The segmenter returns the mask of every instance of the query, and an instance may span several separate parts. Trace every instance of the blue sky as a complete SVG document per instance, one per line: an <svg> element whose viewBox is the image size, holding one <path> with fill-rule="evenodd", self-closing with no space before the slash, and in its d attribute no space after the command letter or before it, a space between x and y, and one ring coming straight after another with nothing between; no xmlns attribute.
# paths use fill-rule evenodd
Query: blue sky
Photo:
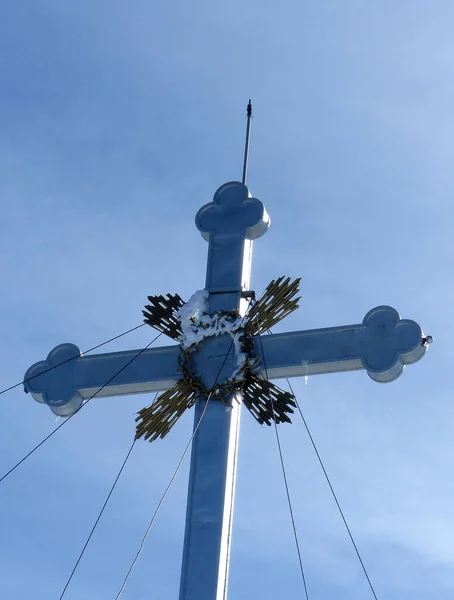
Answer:
<svg viewBox="0 0 454 600"><path fill-rule="evenodd" d="M3 6L0 21L0 150L1 388L20 381L26 369L59 343L70 341L85 349L140 323L142 307L148 294L178 292L186 299L204 284L207 245L193 224L195 213L224 182L241 177L246 100L255 102L248 187L265 205L272 219L271 229L254 246L252 287L259 292L278 275L302 276L302 307L275 330L279 331L359 323L370 308L387 303L418 322L436 341L424 359L391 385L378 385L362 373L331 375L293 383L380 600L452 599L454 592L454 522L452 366L453 243L454 77L453 4L441 1L246 2L166 2L80 0L76 3L23 0ZM139 397L94 400L0 485L0 577L4 599L58 598L131 442L135 413L151 399ZM302 599L303 593L273 430L259 427L245 410L242 420L229 598ZM138 444L66 595L66 600L114 599L154 509L191 434L192 414L186 415L165 441ZM365 599L371 595L299 419L280 429L309 591L317 600ZM186 463L166 501L124 595L124 600L175 599L178 591L188 468ZM19 388L0 397L0 473L4 472L56 427L55 416ZM144 328L108 347L112 350L144 347L154 334Z"/></svg>

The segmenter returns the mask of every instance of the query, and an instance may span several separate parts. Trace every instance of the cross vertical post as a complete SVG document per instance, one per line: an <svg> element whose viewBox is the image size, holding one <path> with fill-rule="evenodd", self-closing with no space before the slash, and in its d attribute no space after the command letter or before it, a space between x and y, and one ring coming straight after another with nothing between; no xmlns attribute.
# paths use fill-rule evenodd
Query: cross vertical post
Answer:
<svg viewBox="0 0 454 600"><path fill-rule="evenodd" d="M194 427L198 429L193 440L191 460L180 592L180 600L225 600L227 596L228 573L238 446L241 404L234 393L227 399L210 398L206 407L207 398L200 397L196 404ZM247 308L247 302L242 296L249 288L251 264L252 239L264 234L269 225L269 218L262 204L257 200L250 197L246 186L237 182L231 182L221 187L215 194L213 203L204 206L196 215L196 224L209 243L206 285L209 312L213 314L223 311L238 311L243 317ZM207 340L204 350L204 368L201 374L207 387L213 386L220 377L224 378L221 360L227 343L227 353L232 346L232 341L221 340ZM208 363L212 355L216 356L212 369ZM233 369L230 363L226 368L226 372L231 374Z"/></svg>

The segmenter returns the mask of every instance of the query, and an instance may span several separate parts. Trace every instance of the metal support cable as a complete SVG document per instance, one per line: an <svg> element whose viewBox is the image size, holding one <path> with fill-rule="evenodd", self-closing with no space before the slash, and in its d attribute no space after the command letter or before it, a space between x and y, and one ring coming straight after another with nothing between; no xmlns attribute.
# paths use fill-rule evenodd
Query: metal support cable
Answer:
<svg viewBox="0 0 454 600"><path fill-rule="evenodd" d="M6 473L0 478L0 483L7 477L28 458L73 417L93 398L105 388L112 381L146 350L163 334L159 333L155 338L135 355L120 369L102 386L83 403L73 414L68 417L38 444L27 454Z"/></svg>
<svg viewBox="0 0 454 600"><path fill-rule="evenodd" d="M170 480L165 490L160 499L145 533L142 539L138 550L134 559L131 564L120 589L114 600L118 600L123 592L129 579L133 569L138 560L143 549L147 538L157 517L159 511L179 471L183 463L187 453L198 430L207 409L212 393L211 392L207 399L202 413L187 444Z"/></svg>
<svg viewBox="0 0 454 600"><path fill-rule="evenodd" d="M289 388L295 399L296 404L304 425L307 433L316 455L336 504L340 515L342 519L352 544L365 576L375 600L378 600L376 593L371 581L364 563L361 556L339 502L318 450L300 406L299 402L298 402L290 381L287 377L286 380ZM268 329L268 334L273 335L272 331ZM265 359L262 349L262 353L265 363Z"/></svg>
<svg viewBox="0 0 454 600"><path fill-rule="evenodd" d="M55 369L67 363L80 357L80 355L75 355L75 356L65 360L58 364L54 365L34 376L26 379L2 390L0 390L0 395L12 390L35 378ZM81 353L84 355L89 353L136 330L146 325L143 323L126 331L113 337L108 340L93 347Z"/></svg>
<svg viewBox="0 0 454 600"><path fill-rule="evenodd" d="M183 463L188 451L191 446L205 414L210 400L214 392L214 388L223 369L234 343L237 333L236 333L232 340L225 356L222 364L216 376L212 389L207 398L201 415L187 444L174 472L165 490L160 499L149 524L143 537L135 557L132 562L124 579L121 587L114 600L119 600L126 586L135 565L136 564L143 549L147 538L153 526L162 505ZM242 325L247 315L247 311L252 303L250 298L245 315L242 319L241 324Z"/></svg>
<svg viewBox="0 0 454 600"><path fill-rule="evenodd" d="M306 579L302 558L295 521L293 508L284 461L278 428L276 421L273 420L280 459L283 476L289 509L296 548L305 592L306 600L309 600L309 596ZM265 356L263 349L263 344L261 335L258 333L263 361L266 380L268 380L268 374ZM272 398L270 395L270 399L272 406L273 414L274 416L274 403Z"/></svg>
<svg viewBox="0 0 454 600"><path fill-rule="evenodd" d="M338 509L356 554L375 600L378 600L376 593L369 576L361 556L341 507L322 460L305 418L296 397L289 379L286 379L288 385L291 392L295 398L296 404L307 433L325 477Z"/></svg>
<svg viewBox="0 0 454 600"><path fill-rule="evenodd" d="M100 520L112 494L120 477L133 449L136 442L135 438L120 468L112 486L102 507L95 522L75 564L69 577L59 598L59 600L62 600L69 585L81 560L89 543Z"/></svg>

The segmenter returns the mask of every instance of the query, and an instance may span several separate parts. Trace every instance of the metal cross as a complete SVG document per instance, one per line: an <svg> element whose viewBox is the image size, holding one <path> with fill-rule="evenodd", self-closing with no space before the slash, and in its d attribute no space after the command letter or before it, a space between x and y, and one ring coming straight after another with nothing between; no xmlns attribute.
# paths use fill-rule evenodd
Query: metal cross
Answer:
<svg viewBox="0 0 454 600"><path fill-rule="evenodd" d="M195 406L195 425L199 422L206 404L206 411L193 440L180 593L180 600L226 600L241 403L241 394L234 391L227 398L211 397L207 405L206 396L199 394ZM364 369L374 381L387 382L397 379L405 366L422 358L431 339L425 338L417 322L401 319L396 309L380 306L369 311L360 324L263 336L254 344L257 360L255 375L275 379ZM146 350L115 376L139 351L129 351L83 357L74 344L62 344L51 351L46 360L35 364L25 374L25 388L37 401L47 404L56 415L69 416L102 387L98 397L123 395L167 390L182 380L179 365L181 346L175 345ZM196 215L196 226L209 243L206 285L208 313L214 315L224 312L245 315L247 309L253 240L264 235L271 222L262 203L251 196L245 183L230 182L218 189L212 202L202 207ZM241 362L238 349L227 334L205 337L193 350L192 367L207 389L228 380Z"/></svg>

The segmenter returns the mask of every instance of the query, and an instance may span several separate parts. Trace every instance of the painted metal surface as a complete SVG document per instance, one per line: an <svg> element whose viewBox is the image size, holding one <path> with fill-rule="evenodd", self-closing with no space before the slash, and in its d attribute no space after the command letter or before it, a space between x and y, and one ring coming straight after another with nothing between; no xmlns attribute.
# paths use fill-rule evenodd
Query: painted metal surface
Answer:
<svg viewBox="0 0 454 600"><path fill-rule="evenodd" d="M176 345L145 350L134 360L141 350L127 351L105 354L82 356L78 347L73 344L68 343L57 346L49 354L46 360L36 363L26 371L24 378L24 388L39 402L47 404L54 413L60 416L69 416L78 410L84 400L88 399L96 393L96 397L113 396L160 391L172 386L179 378L177 363L180 348Z"/></svg>
<svg viewBox="0 0 454 600"><path fill-rule="evenodd" d="M367 313L362 324L262 336L263 356L258 368L272 379L365 369L370 377L378 382L384 383L394 381L402 372L405 365L414 363L423 357L427 349L423 332L416 322L406 319L401 319L398 312L389 306L378 306Z"/></svg>
<svg viewBox="0 0 454 600"><path fill-rule="evenodd" d="M215 399L209 401L202 421L193 442L192 450L180 592L179 600L225 600L227 596L228 573L239 433L241 403L232 395L226 403ZM241 293L249 288L252 245L252 240L264 234L269 226L269 218L261 202L249 196L247 187L241 183L233 182L224 185L215 193L213 202L201 208L196 217L196 225L203 235L209 242L206 288L210 293L208 300L210 312L238 310L244 316L247 306ZM224 377L225 343L233 349L232 341L226 338L209 340L196 352L195 365L205 384L212 385L217 377ZM199 421L207 400L200 397L195 409L195 427ZM227 370L231 374L235 365L235 359Z"/></svg>
<svg viewBox="0 0 454 600"><path fill-rule="evenodd" d="M420 326L412 320L401 319L397 311L389 306L380 306L370 310L361 324L261 336L261 342L254 336L255 352L261 359L257 369L263 375L273 379L357 370L366 370L371 378L381 383L395 380L402 372L405 365L414 363L422 358L427 349ZM96 396L103 397L160 391L170 388L179 377L177 366L179 348L175 345L146 350L123 371L112 379L115 374L141 351L136 350L80 357L80 350L74 344L62 344L52 350L46 360L35 364L25 373L25 387L38 402L46 403L56 414L67 416L76 411L82 402L100 389L108 380L113 379ZM233 356L227 359L221 371L222 362L231 348L231 337L225 336L204 340L192 361L209 388L217 377L222 384L235 368ZM56 370L51 368L68 361Z"/></svg>
<svg viewBox="0 0 454 600"><path fill-rule="evenodd" d="M193 440L180 593L180 600L226 600L227 594L228 572L241 402L234 394L225 402L211 398ZM399 376L405 365L419 360L425 353L427 344L420 327L415 322L404 319L391 307L381 306L370 310L361 324L347 326L262 336L263 357L259 340L255 338L255 353L262 359L257 369L272 379L362 369L378 382L389 382ZM67 416L74 413L84 401L104 386L97 396L112 396L163 390L173 385L179 377L177 369L179 346L175 345L146 350L126 368L114 377L139 351L83 356L74 344L62 344L51 351L46 360L35 364L26 372L24 387L37 401L46 403L56 415ZM196 215L196 226L209 243L206 285L210 313L237 310L244 316L249 303L242 293L249 289L252 249L252 240L259 238L268 230L270 219L262 203L249 195L248 187L238 182L230 182L218 189L212 202L202 207ZM193 354L193 365L208 387L232 374L237 362L230 336L204 339ZM204 410L207 399L199 398L195 410L195 428Z"/></svg>

